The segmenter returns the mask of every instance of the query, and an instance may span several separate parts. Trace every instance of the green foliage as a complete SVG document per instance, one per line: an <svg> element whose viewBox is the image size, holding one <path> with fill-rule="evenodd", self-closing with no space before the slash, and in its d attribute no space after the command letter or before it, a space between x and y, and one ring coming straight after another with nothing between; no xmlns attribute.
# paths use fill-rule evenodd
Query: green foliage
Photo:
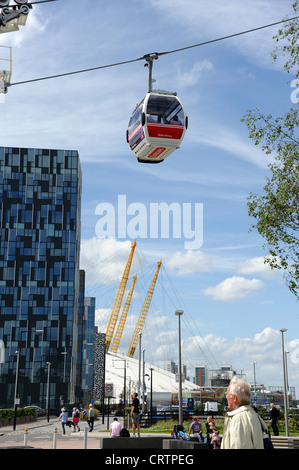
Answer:
<svg viewBox="0 0 299 470"><path fill-rule="evenodd" d="M260 417L261 417L264 421L267 414L267 411L265 407L260 406L258 409L258 413Z"/></svg>
<svg viewBox="0 0 299 470"><path fill-rule="evenodd" d="M153 433L167 433L171 434L172 428L173 430L174 425L178 424L178 422L179 421L170 419L171 420L160 421L155 424L146 430L146 432ZM223 419L219 419L215 418L213 421L217 430L220 434L223 432ZM186 421L182 422L186 432L188 433L192 420ZM200 419L204 435L206 433L205 420L206 419Z"/></svg>
<svg viewBox="0 0 299 470"><path fill-rule="evenodd" d="M272 57L274 61L281 55L287 58L286 62L284 66L285 70L289 73L295 69L296 77L299 77L299 50L298 46L299 40L299 24L297 20L292 21L288 22L279 30L277 35L273 38L278 42L283 40L283 48L276 47L272 53ZM297 0L292 6L295 14L299 13L299 7Z"/></svg>
<svg viewBox="0 0 299 470"><path fill-rule="evenodd" d="M256 223L252 225L250 229L256 229L261 234L265 241L264 247L268 252L264 261L273 269L283 270L285 279L290 290L298 299L299 295L299 139L298 134L299 110L291 108L281 117L265 116L258 109L254 111L248 110L242 120L247 124L250 139L257 145L261 147L264 152L272 157L272 161L269 165L270 176L266 177L266 181L262 195L251 193L248 198L248 212L250 216L256 219ZM276 48L273 57L277 59L279 52L288 59L284 67L289 73L297 66L296 72L298 77L299 53L298 43L299 35L299 24L296 19L291 22L285 24L276 37L276 41L284 39L284 45L282 49ZM295 13L299 10L298 2L296 1L293 6Z"/></svg>
<svg viewBox="0 0 299 470"><path fill-rule="evenodd" d="M288 410L288 414L289 420L288 418L289 424L289 429L294 433L299 431L299 414L294 410Z"/></svg>
<svg viewBox="0 0 299 470"><path fill-rule="evenodd" d="M29 409L21 408L17 408L17 417L26 416L36 416L36 412L34 409L28 408ZM14 418L14 409L0 409L0 418L9 419Z"/></svg>
<svg viewBox="0 0 299 470"><path fill-rule="evenodd" d="M218 400L219 405L218 409L218 413L219 415L223 415L226 410L226 409L228 405L226 396L226 392L224 391L223 391Z"/></svg>

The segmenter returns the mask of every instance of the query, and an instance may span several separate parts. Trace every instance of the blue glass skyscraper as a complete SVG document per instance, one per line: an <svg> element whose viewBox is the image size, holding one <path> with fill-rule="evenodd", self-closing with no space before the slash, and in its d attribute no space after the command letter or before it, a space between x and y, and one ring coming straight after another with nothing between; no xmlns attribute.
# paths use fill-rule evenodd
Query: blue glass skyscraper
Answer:
<svg viewBox="0 0 299 470"><path fill-rule="evenodd" d="M0 340L2 347L0 369L0 407L13 406L17 363L19 356L18 393L22 405L34 404L46 407L47 373L50 369L50 408L58 407L67 401L76 403L76 370L78 327L80 230L81 169L78 151L16 148L0 148Z"/></svg>

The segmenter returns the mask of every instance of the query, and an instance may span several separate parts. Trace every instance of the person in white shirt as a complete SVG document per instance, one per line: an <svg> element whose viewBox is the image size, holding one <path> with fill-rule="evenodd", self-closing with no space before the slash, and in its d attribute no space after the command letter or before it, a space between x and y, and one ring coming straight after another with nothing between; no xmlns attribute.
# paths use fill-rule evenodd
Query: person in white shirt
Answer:
<svg viewBox="0 0 299 470"><path fill-rule="evenodd" d="M120 423L119 423L117 418L115 417L113 422L111 423L110 428L110 433L112 437L119 437L122 427Z"/></svg>
<svg viewBox="0 0 299 470"><path fill-rule="evenodd" d="M244 380L240 379L235 376L232 379L227 389L226 395L230 411L225 418L224 425L223 438L221 444L221 449L264 449L263 436L261 425L257 414L251 406L250 403L250 387Z"/></svg>

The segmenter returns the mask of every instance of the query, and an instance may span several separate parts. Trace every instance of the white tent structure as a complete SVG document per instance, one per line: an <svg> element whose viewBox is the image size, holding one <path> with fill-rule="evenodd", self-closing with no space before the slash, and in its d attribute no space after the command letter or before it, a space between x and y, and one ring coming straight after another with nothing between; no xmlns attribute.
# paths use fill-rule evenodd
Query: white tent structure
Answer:
<svg viewBox="0 0 299 470"><path fill-rule="evenodd" d="M131 393L136 392L138 393L139 375L139 370L140 368L141 385L143 378L143 362L131 357L115 353L108 352L106 354L105 377L105 384L113 384L113 396L117 404L121 394L123 394L125 378L126 376L126 403L130 403L130 397ZM176 375L172 373L155 366L145 363L144 366L144 380L146 393L149 393L151 388L150 378L152 368L152 392L161 392L176 393L179 389L179 384L176 380ZM182 384L182 388L183 392L198 390L200 390L200 387L189 381L185 380ZM142 396L142 391L140 393Z"/></svg>

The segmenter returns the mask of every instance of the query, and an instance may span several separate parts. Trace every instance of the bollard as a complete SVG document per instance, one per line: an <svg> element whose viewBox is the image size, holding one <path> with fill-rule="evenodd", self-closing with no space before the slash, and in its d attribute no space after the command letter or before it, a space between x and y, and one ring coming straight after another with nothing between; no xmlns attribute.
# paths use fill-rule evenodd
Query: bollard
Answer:
<svg viewBox="0 0 299 470"><path fill-rule="evenodd" d="M56 449L56 444L57 432L57 428L55 427L53 431L53 442L52 449Z"/></svg>
<svg viewBox="0 0 299 470"><path fill-rule="evenodd" d="M84 436L83 445L83 449L87 449L87 435L88 429L86 426L84 429Z"/></svg>
<svg viewBox="0 0 299 470"><path fill-rule="evenodd" d="M28 429L25 429L24 432L24 446L27 446L28 438Z"/></svg>

